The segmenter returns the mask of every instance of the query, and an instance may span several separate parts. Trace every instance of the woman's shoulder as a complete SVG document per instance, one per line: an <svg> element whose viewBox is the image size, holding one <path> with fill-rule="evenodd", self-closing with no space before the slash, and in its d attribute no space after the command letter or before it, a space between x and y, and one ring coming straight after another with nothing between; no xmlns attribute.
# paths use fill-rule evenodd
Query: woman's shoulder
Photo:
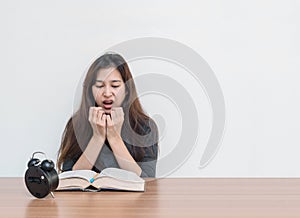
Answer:
<svg viewBox="0 0 300 218"><path fill-rule="evenodd" d="M148 134L152 132L153 132L157 133L158 131L157 125L156 125L155 121L151 118L150 117L144 121L142 125L143 134L147 135Z"/></svg>

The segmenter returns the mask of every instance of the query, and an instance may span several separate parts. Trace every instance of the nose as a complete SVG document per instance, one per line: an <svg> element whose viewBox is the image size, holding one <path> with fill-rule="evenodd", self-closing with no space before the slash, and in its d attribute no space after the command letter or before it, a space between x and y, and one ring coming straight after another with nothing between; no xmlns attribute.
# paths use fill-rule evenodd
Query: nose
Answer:
<svg viewBox="0 0 300 218"><path fill-rule="evenodd" d="M110 88L109 87L105 87L103 93L104 96L106 97L110 97L112 94L112 92Z"/></svg>

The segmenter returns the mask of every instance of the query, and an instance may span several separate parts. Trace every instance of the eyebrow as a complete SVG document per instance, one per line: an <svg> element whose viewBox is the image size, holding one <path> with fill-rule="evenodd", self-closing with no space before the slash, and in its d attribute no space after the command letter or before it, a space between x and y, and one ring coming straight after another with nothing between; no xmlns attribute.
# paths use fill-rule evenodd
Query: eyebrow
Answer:
<svg viewBox="0 0 300 218"><path fill-rule="evenodd" d="M121 80L110 80L110 82L121 82ZM96 80L96 82L105 82L102 80Z"/></svg>

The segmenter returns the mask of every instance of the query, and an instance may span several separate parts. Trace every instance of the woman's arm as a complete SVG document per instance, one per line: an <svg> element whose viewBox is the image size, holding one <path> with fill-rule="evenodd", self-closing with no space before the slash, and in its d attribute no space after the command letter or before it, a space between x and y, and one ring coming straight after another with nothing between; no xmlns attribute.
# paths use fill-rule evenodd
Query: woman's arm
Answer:
<svg viewBox="0 0 300 218"><path fill-rule="evenodd" d="M129 152L121 137L118 134L117 136L108 138L109 142L115 157L120 167L121 168L135 173L139 176L141 176L142 170L140 166L138 165Z"/></svg>
<svg viewBox="0 0 300 218"><path fill-rule="evenodd" d="M73 166L72 170L91 169L92 169L102 148L105 140L103 137L99 136L93 136L90 140L85 150L74 165Z"/></svg>
<svg viewBox="0 0 300 218"><path fill-rule="evenodd" d="M145 148L145 154L142 160L139 162L138 163L142 170L141 177L150 177L155 178L156 176L156 169L158 154L158 145L157 143L153 145Z"/></svg>
<svg viewBox="0 0 300 218"><path fill-rule="evenodd" d="M86 148L82 154L74 165L72 169L73 170L88 169L92 169L102 148L105 141L106 133L106 118L102 115L104 115L104 110L100 107L91 107L89 111L89 121L93 130L93 135L88 144Z"/></svg>
<svg viewBox="0 0 300 218"><path fill-rule="evenodd" d="M120 168L133 172L140 176L142 172L142 170L131 155L128 150L122 139L121 134L121 130L124 120L124 114L122 108L115 108L111 113L111 117L110 115L106 115L107 125L107 139L108 141Z"/></svg>

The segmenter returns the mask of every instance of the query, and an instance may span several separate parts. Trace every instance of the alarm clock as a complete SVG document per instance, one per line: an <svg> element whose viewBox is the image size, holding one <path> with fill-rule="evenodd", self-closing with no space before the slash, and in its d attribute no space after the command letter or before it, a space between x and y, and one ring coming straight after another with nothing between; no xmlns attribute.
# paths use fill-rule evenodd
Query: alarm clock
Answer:
<svg viewBox="0 0 300 218"><path fill-rule="evenodd" d="M25 173L25 180L26 186L30 193L34 196L38 198L43 198L53 191L58 187L59 181L58 175L53 162L52 160L46 159L42 161L40 161L40 159L33 157L37 154L46 154L42 152L34 152L32 156L27 165L28 168Z"/></svg>

